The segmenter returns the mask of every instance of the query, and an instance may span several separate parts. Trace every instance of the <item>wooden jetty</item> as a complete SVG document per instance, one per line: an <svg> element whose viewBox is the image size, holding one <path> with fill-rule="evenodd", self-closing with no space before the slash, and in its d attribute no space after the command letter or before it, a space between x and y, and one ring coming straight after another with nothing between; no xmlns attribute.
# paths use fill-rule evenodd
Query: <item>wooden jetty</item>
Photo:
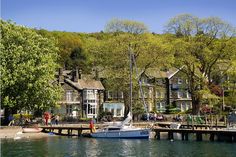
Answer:
<svg viewBox="0 0 236 157"><path fill-rule="evenodd" d="M225 125L227 124L219 124L215 125L207 124L187 124L181 123L181 128L196 129L200 128L203 129L201 128L209 129L213 128L217 130L220 129L228 127ZM160 123L155 123L154 126L157 126L165 128L170 128L170 124L171 126L172 122L158 122Z"/></svg>
<svg viewBox="0 0 236 157"><path fill-rule="evenodd" d="M198 129L185 129L181 128L179 129L161 128L155 128L151 129L155 132L155 137L159 140L161 136L161 132L167 132L168 134L168 138L169 140L173 140L174 138L174 133L178 133L181 134L182 140L189 140L189 134L195 134L196 136L196 140L198 141L202 141L202 135L205 134L209 135L209 140L212 141L216 140L217 138L217 141L223 141L236 142L236 129L235 131L225 130L210 130L202 129L204 130Z"/></svg>
<svg viewBox="0 0 236 157"><path fill-rule="evenodd" d="M160 124L152 126L152 131L155 132L155 138L159 140L160 140L162 135L161 133L167 133L168 135L168 139L170 140L174 140L174 133L177 133L181 135L182 140L186 140L185 141L189 140L189 134L193 134L197 141L202 141L203 139L203 135L208 135L210 141L223 141L236 142L236 130L226 130L226 126L225 125L219 126L220 125L215 126L211 126L203 124L199 125L186 125L182 124L180 129L173 129L169 127L169 123L158 123ZM88 125L70 125L64 125L60 126L57 125L53 126L41 126L43 132L52 132L57 135L68 136L79 136L84 135L82 136L90 137L89 135L90 129ZM143 126L147 127L147 124L143 124ZM96 127L102 127L98 125L97 125Z"/></svg>
<svg viewBox="0 0 236 157"><path fill-rule="evenodd" d="M72 130L77 131L77 136L81 136L81 135L84 130L88 130L89 132L90 128L89 127L79 126L81 127L77 126L41 126L40 128L44 129L41 131L44 132L52 132L57 135L62 135L71 136L75 135L71 133L74 131ZM64 133L64 134L61 132L66 131L67 131L67 134ZM57 130L56 132L54 131Z"/></svg>

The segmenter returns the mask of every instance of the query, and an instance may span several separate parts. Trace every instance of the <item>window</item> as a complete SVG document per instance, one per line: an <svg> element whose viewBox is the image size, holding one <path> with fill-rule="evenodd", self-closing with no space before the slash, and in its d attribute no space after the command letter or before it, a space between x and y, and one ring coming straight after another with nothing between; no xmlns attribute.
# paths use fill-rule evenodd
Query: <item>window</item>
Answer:
<svg viewBox="0 0 236 157"><path fill-rule="evenodd" d="M112 113L114 117L121 117L125 115L123 115L124 109L124 104L122 103L104 103L103 106L104 111L108 111Z"/></svg>
<svg viewBox="0 0 236 157"><path fill-rule="evenodd" d="M139 92L139 98L142 98L142 94L143 94L143 98L148 98L148 90L147 92L144 88L141 93L140 89Z"/></svg>
<svg viewBox="0 0 236 157"><path fill-rule="evenodd" d="M85 107L84 109L85 113L86 111L87 117L93 117L95 116L96 118L97 110L97 104L96 97L97 91L95 90L84 90L83 92L84 100L83 102Z"/></svg>
<svg viewBox="0 0 236 157"><path fill-rule="evenodd" d="M188 79L187 80L186 78L185 83L188 84Z"/></svg>
<svg viewBox="0 0 236 157"><path fill-rule="evenodd" d="M142 77L141 80L142 85L143 84L147 84L147 78L146 77Z"/></svg>
<svg viewBox="0 0 236 157"><path fill-rule="evenodd" d="M121 116L122 115L121 112L122 110L121 109L117 109L116 116Z"/></svg>
<svg viewBox="0 0 236 157"><path fill-rule="evenodd" d="M143 92L144 98L148 98L148 94L147 90L143 90Z"/></svg>
<svg viewBox="0 0 236 157"><path fill-rule="evenodd" d="M66 101L72 101L72 91L67 91L66 94Z"/></svg>
<svg viewBox="0 0 236 157"><path fill-rule="evenodd" d="M183 82L184 81L180 78L178 78L178 84L182 84Z"/></svg>
<svg viewBox="0 0 236 157"><path fill-rule="evenodd" d="M93 90L86 90L87 96L86 94L86 99L95 99L95 91Z"/></svg>
<svg viewBox="0 0 236 157"><path fill-rule="evenodd" d="M107 99L123 99L123 92L119 91L107 91Z"/></svg>
<svg viewBox="0 0 236 157"><path fill-rule="evenodd" d="M165 97L164 92L165 91L156 91L156 98L164 98Z"/></svg>
<svg viewBox="0 0 236 157"><path fill-rule="evenodd" d="M123 92L118 92L118 98L123 99Z"/></svg>
<svg viewBox="0 0 236 157"><path fill-rule="evenodd" d="M179 98L183 98L183 92L179 91L177 93L177 97Z"/></svg>
<svg viewBox="0 0 236 157"><path fill-rule="evenodd" d="M156 91L156 98L161 98L161 92L160 91Z"/></svg>
<svg viewBox="0 0 236 157"><path fill-rule="evenodd" d="M95 115L96 113L96 105L87 104L89 105L87 105L88 107L88 114L92 114Z"/></svg>
<svg viewBox="0 0 236 157"><path fill-rule="evenodd" d="M187 104L184 102L182 102L181 106L182 104L182 110L185 111L187 110Z"/></svg>
<svg viewBox="0 0 236 157"><path fill-rule="evenodd" d="M120 128L108 128L108 130L120 130Z"/></svg>
<svg viewBox="0 0 236 157"><path fill-rule="evenodd" d="M186 98L191 98L191 96L189 92L187 90L186 92Z"/></svg>
<svg viewBox="0 0 236 157"><path fill-rule="evenodd" d="M114 115L114 108L112 108L111 111L112 115Z"/></svg>
<svg viewBox="0 0 236 157"><path fill-rule="evenodd" d="M165 109L165 102L157 102L156 106L157 110L161 110Z"/></svg>
<svg viewBox="0 0 236 157"><path fill-rule="evenodd" d="M67 114L71 114L72 112L72 105L66 105L66 112Z"/></svg>
<svg viewBox="0 0 236 157"><path fill-rule="evenodd" d="M161 109L161 102L158 102L156 107L158 108L156 109Z"/></svg>
<svg viewBox="0 0 236 157"><path fill-rule="evenodd" d="M112 92L111 91L107 91L107 97L108 99L112 99Z"/></svg>

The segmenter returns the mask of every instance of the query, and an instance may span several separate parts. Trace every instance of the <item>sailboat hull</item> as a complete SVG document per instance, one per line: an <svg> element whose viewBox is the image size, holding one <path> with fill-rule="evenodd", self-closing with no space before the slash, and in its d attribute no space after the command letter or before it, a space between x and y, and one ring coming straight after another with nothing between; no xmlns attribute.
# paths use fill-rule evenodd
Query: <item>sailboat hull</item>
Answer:
<svg viewBox="0 0 236 157"><path fill-rule="evenodd" d="M116 131L110 130L112 131L106 130L108 131L104 130L98 131L94 133L91 133L91 136L95 138L116 138L133 139L148 139L149 137L150 129L132 129L128 130L122 130Z"/></svg>

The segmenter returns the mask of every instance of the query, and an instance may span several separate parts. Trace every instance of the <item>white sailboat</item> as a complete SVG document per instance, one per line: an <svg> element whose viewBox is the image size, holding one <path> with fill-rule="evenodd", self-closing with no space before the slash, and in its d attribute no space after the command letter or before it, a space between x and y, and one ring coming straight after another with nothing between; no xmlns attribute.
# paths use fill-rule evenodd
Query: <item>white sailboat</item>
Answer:
<svg viewBox="0 0 236 157"><path fill-rule="evenodd" d="M135 58L133 56L130 50L130 111L127 117L124 121L120 123L116 123L113 125L109 125L101 129L98 129L96 132L92 133L91 134L92 137L97 138L124 138L141 139L147 139L149 138L150 130L149 128L138 128L133 126L132 123L132 63L133 65L132 60L133 59ZM141 92L142 94L142 91Z"/></svg>
<svg viewBox="0 0 236 157"><path fill-rule="evenodd" d="M92 133L91 134L92 137L99 138L129 138L140 139L145 138L145 139L149 138L150 129L140 128L134 127L131 122L132 120L132 119L129 113L129 116L120 124L112 125L108 125L108 126L101 129L98 129L96 132Z"/></svg>

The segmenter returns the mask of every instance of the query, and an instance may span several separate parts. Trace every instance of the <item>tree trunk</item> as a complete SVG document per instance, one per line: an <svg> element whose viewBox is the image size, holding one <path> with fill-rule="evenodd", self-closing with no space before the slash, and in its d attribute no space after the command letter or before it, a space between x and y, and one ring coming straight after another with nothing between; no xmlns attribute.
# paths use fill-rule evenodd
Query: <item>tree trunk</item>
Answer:
<svg viewBox="0 0 236 157"><path fill-rule="evenodd" d="M129 106L130 100L129 92L127 91L123 91L124 96L123 94L124 98L124 103L125 107L124 116L126 118L130 110L130 104Z"/></svg>
<svg viewBox="0 0 236 157"><path fill-rule="evenodd" d="M9 121L8 122L8 118L11 113L10 108L6 107L5 106L4 113L4 120L2 125L8 125Z"/></svg>
<svg viewBox="0 0 236 157"><path fill-rule="evenodd" d="M198 115L200 112L200 101L199 97L195 94L192 94L192 114L194 115Z"/></svg>

